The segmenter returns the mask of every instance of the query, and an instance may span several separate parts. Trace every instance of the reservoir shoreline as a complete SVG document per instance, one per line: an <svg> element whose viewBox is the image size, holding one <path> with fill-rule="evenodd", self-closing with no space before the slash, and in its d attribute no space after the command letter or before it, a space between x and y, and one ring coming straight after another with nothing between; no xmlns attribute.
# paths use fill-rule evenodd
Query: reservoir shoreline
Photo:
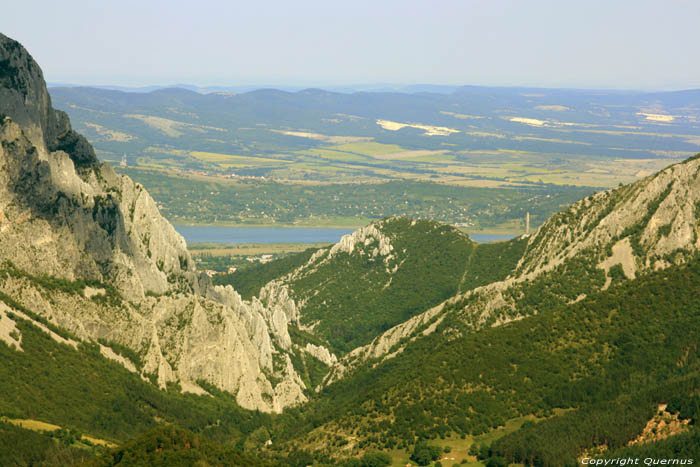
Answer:
<svg viewBox="0 0 700 467"><path fill-rule="evenodd" d="M174 224L176 231L182 235L188 244L199 243L238 244L246 244L321 243L337 243L344 235L352 233L355 229L350 228L304 227L238 227L215 225L188 225ZM517 235L478 233L473 233L469 236L478 243L486 243L507 240Z"/></svg>

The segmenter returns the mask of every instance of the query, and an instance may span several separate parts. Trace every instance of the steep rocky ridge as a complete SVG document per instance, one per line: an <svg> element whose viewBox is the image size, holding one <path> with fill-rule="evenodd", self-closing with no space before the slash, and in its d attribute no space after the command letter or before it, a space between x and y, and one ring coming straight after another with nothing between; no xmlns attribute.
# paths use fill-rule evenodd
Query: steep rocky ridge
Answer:
<svg viewBox="0 0 700 467"><path fill-rule="evenodd" d="M12 116L13 120L20 125L25 135L44 159L50 151L62 150L67 153L76 165L86 166L98 163L93 149L84 137L72 130L66 113L52 108L50 99L40 67L20 43L0 33L0 116Z"/></svg>
<svg viewBox="0 0 700 467"><path fill-rule="evenodd" d="M270 288L263 300L244 301L229 287L215 287L206 276L197 274L183 239L159 213L155 203L142 186L114 172L109 165L99 163L86 140L71 130L67 115L52 108L40 68L19 43L0 34L0 264L0 290L29 311L84 340L111 342L130 348L140 357L139 372L156 380L160 386L178 382L185 391L204 392L196 383L200 379L235 394L242 407L274 412L306 400L304 383L296 372L287 353L291 341L286 326L296 319L294 303L283 293ZM13 328L3 317L3 328Z"/></svg>
<svg viewBox="0 0 700 467"><path fill-rule="evenodd" d="M572 304L625 280L634 278L649 272L685 262L699 250L700 156L696 156L635 183L592 195L553 216L527 239L527 245L514 271L508 278L459 294L387 331L367 345L353 350L334 366L324 382L329 384L366 362L377 362L395 355L416 339L435 331L447 316L454 316L475 330L488 326L497 326L520 319L558 304ZM448 339L459 338L462 333L448 326L440 329Z"/></svg>
<svg viewBox="0 0 700 467"><path fill-rule="evenodd" d="M330 368L332 373L327 382L345 375L346 361L380 357L405 335L425 326L431 331L432 318L442 310L441 302L463 291L503 279L514 270L525 246L525 240L518 239L498 244L477 245L466 234L451 226L433 221L391 217L373 223L345 236L335 245L303 254L304 261L286 261L287 269L273 263L264 266L280 275L263 286L257 294L264 303L272 290L291 300L296 305L287 316L294 324L289 327L292 340L292 350L305 368L312 385L318 390L321 377L326 377ZM387 329L392 329L375 345L364 346ZM259 270L254 275L260 278L271 277ZM427 307L431 311L421 314Z"/></svg>
<svg viewBox="0 0 700 467"><path fill-rule="evenodd" d="M317 337L334 354L342 354L368 342L385 330L456 294L468 273L468 265L475 252L475 243L465 234L451 226L431 221L392 217L375 222L343 237L337 244L317 250L306 262L268 284L262 291L274 284L276 288L287 290L286 295L295 301L300 330ZM304 349L307 342L301 341L299 345Z"/></svg>

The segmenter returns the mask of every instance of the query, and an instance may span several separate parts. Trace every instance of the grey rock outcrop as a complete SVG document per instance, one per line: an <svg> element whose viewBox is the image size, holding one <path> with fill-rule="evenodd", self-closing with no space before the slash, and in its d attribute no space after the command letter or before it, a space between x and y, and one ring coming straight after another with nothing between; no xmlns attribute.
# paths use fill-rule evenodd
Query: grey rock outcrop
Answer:
<svg viewBox="0 0 700 467"><path fill-rule="evenodd" d="M40 156L45 157L48 151L65 151L76 165L82 167L96 164L97 160L93 149L85 138L71 129L69 119L66 113L52 108L51 101L40 67L22 45L0 33L0 116L10 116L23 130L27 138L40 152Z"/></svg>
<svg viewBox="0 0 700 467"><path fill-rule="evenodd" d="M160 214L154 201L142 186L117 173L107 164L100 164L87 140L73 131L65 113L53 110L40 68L20 44L0 34L0 172L0 265L13 273L0 276L0 289L22 305L86 341L105 339L131 348L140 355L139 373L154 376L161 387L171 382L180 383L184 390L204 392L196 383L201 380L234 394L241 407L273 412L306 401L304 384L291 363L288 352L292 348L287 326L295 317L295 304L281 291L271 290L265 301L244 302L232 288L215 287L206 275L197 274L184 240ZM52 287L46 277L73 281L70 287ZM12 329L12 324L3 319L3 329Z"/></svg>

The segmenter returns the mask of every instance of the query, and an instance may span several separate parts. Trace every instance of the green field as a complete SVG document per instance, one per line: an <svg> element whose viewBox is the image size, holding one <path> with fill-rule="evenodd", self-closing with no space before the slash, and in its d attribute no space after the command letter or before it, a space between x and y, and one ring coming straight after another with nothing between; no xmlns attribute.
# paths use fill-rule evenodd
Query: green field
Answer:
<svg viewBox="0 0 700 467"><path fill-rule="evenodd" d="M400 152L407 150L395 144L385 144L374 142L361 142L359 143L354 143L336 146L335 147L336 150L365 155L370 156L374 156Z"/></svg>

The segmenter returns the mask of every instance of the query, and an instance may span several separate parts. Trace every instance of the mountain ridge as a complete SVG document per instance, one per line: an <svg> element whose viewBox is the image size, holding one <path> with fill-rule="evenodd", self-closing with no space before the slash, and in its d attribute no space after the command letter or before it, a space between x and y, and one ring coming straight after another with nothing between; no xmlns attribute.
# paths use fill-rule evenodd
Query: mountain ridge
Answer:
<svg viewBox="0 0 700 467"><path fill-rule="evenodd" d="M432 333L447 315L455 314L475 329L506 324L537 313L537 304L522 305L535 281L556 275L561 282L585 273L589 277L580 287L564 292L549 292L555 300L573 303L582 299L593 290L605 290L613 280L611 270L620 265L623 278L632 279L646 271L663 269L673 264L681 264L700 249L697 204L700 200L700 157L695 156L633 184L595 194L554 215L532 234L512 276L454 296L434 307L388 330L367 345L353 350L333 367L323 384L329 384L369 360L384 360L401 352L406 343Z"/></svg>

